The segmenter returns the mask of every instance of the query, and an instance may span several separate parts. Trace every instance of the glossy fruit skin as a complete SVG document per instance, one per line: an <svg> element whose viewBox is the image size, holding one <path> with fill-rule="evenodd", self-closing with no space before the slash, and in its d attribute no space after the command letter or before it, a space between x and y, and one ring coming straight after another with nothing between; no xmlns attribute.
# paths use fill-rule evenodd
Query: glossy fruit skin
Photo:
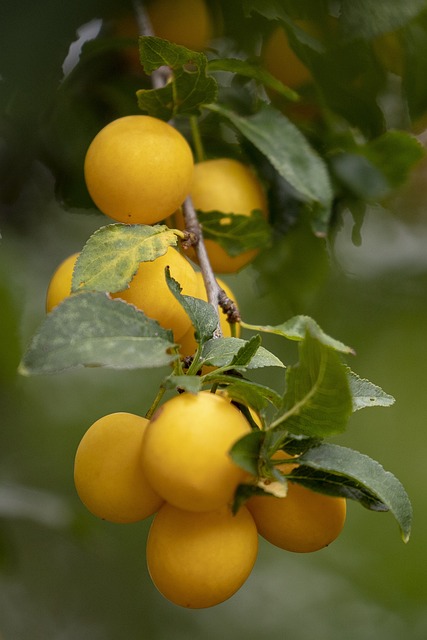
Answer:
<svg viewBox="0 0 427 640"><path fill-rule="evenodd" d="M139 267L128 288L111 296L115 298L120 298L134 305L145 313L149 317L157 320L162 327L173 331L174 339L178 340L184 335L191 325L190 319L170 290L165 279L165 267L169 266L171 275L182 287L182 294L198 297L199 289L199 283L193 265L173 247L169 247L166 253L153 261L141 262Z"/></svg>
<svg viewBox="0 0 427 640"><path fill-rule="evenodd" d="M156 492L171 504L181 509L200 512L214 510L232 503L235 490L239 484L245 480L247 474L233 462L229 455L229 450L238 439L250 431L249 424L239 410L226 399L221 396L207 392L202 392L197 394L183 393L169 400L159 408L152 418L146 433L142 450L142 461L148 480Z"/></svg>
<svg viewBox="0 0 427 640"><path fill-rule="evenodd" d="M180 351L182 355L189 356L195 353L197 345L194 335L194 327L191 325L190 327L180 340ZM231 326L222 310L218 307L219 311L220 323L221 329L224 337L231 337ZM203 275L199 272L197 272L197 276L199 283L199 298L207 302L207 295L203 280ZM220 279L216 278L219 285L225 292L228 298L236 302L236 298L229 286ZM239 337L240 333L240 324L236 322L236 337Z"/></svg>
<svg viewBox="0 0 427 640"><path fill-rule="evenodd" d="M197 163L194 168L194 174L190 193L195 209L203 212L216 211L233 214L249 215L254 210L259 210L267 217L267 200L261 183L251 168L237 160L229 158L218 158ZM213 270L217 273L233 273L239 270L253 260L258 253L257 249L246 251L236 256L230 256L216 241L205 238L205 244ZM191 250L189 256L196 260L195 252Z"/></svg>
<svg viewBox="0 0 427 640"><path fill-rule="evenodd" d="M346 517L346 502L344 498L328 496L308 489L296 483L288 482L288 492L285 498L270 496L254 496L247 501L246 505L253 517L260 535L275 546L291 552L304 553L317 551L327 546L337 538L343 528Z"/></svg>
<svg viewBox="0 0 427 640"><path fill-rule="evenodd" d="M120 523L130 523L142 520L156 512L164 501L156 494L148 483L141 463L140 454L143 440L148 424L145 418L127 412L119 412L106 415L95 422L84 435L77 449L74 467L74 481L77 492L81 500L93 515L111 522Z"/></svg>
<svg viewBox="0 0 427 640"><path fill-rule="evenodd" d="M174 212L183 202L189 193L193 172L193 158L191 149L184 137L174 127L156 118L143 115L131 115L114 120L104 127L91 142L86 155L84 169L87 188L95 204L103 213L117 221L127 223L155 224Z"/></svg>
<svg viewBox="0 0 427 640"><path fill-rule="evenodd" d="M66 258L56 269L49 283L46 295L46 301L45 306L47 314L48 313L67 297L71 295L72 277L75 264L80 253L75 253Z"/></svg>
<svg viewBox="0 0 427 640"><path fill-rule="evenodd" d="M212 36L213 30L212 19L207 4L204 0L154 0L148 4L147 10L154 34L157 36L196 51L200 51L206 48Z"/></svg>
<svg viewBox="0 0 427 640"><path fill-rule="evenodd" d="M258 546L258 536L254 521L245 507L241 507L234 517L228 509L199 513L180 510L166 503L155 516L149 533L147 545L147 563L150 575L156 587L167 599L180 606L190 608L202 608L214 606L230 598L243 584L249 576L256 561Z"/></svg>
<svg viewBox="0 0 427 640"><path fill-rule="evenodd" d="M296 89L312 81L312 76L310 71L298 57L291 47L285 30L279 26L274 29L267 39L263 47L262 57L265 67L268 71L285 85L291 88ZM299 26L304 27L303 22Z"/></svg>

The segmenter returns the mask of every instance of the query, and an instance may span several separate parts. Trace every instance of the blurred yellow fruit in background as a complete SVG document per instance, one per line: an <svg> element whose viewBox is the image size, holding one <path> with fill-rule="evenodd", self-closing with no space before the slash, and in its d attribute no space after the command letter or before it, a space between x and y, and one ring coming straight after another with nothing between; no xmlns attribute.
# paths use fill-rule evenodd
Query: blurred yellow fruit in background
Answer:
<svg viewBox="0 0 427 640"><path fill-rule="evenodd" d="M68 257L58 266L53 275L48 286L46 297L46 311L49 312L67 297L71 295L72 277L75 264L80 253L74 253Z"/></svg>
<svg viewBox="0 0 427 640"><path fill-rule="evenodd" d="M287 34L284 28L280 26L275 28L265 41L262 52L262 57L265 67L268 71L285 85L291 88L296 89L312 81L312 77L311 72L291 48ZM302 28L303 23L299 24Z"/></svg>
<svg viewBox="0 0 427 640"><path fill-rule="evenodd" d="M200 51L206 48L213 33L212 19L207 4L204 0L154 0L147 5L147 12L155 35L193 50Z"/></svg>
<svg viewBox="0 0 427 640"><path fill-rule="evenodd" d="M219 158L198 163L194 167L194 172L190 195L195 209L203 212L216 211L227 214L237 214L249 216L253 210L260 210L266 218L267 214L267 200L261 183L252 169L238 160L227 158ZM254 259L258 252L258 249L252 249L235 256L230 256L215 240L205 239L205 244L213 270L217 273L232 273L237 271ZM197 260L194 249L190 248L189 254L192 259ZM227 219L223 221L225 231L226 229ZM183 226L182 219L178 226Z"/></svg>

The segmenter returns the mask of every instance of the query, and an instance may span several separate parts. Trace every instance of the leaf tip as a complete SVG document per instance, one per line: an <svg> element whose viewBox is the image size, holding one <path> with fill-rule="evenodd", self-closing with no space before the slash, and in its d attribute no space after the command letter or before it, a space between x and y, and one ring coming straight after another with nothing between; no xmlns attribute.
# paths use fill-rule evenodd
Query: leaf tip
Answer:
<svg viewBox="0 0 427 640"><path fill-rule="evenodd" d="M406 544L408 543L410 539L411 531L409 530L407 531L403 531L401 536L402 538L403 543Z"/></svg>
<svg viewBox="0 0 427 640"><path fill-rule="evenodd" d="M26 376L26 377L30 376L30 372L28 368L25 365L23 361L22 360L17 369L18 376L19 375Z"/></svg>
<svg viewBox="0 0 427 640"><path fill-rule="evenodd" d="M315 229L314 232L315 237L319 238L320 239L324 239L327 237L327 233L326 230Z"/></svg>

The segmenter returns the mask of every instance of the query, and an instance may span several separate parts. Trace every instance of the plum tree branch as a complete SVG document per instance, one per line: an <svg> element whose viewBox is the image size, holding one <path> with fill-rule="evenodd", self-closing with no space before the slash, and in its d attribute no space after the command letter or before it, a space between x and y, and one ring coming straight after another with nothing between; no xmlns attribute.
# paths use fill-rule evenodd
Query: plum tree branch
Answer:
<svg viewBox="0 0 427 640"><path fill-rule="evenodd" d="M229 299L223 289L219 286L212 268L203 238L202 228L200 224L190 196L188 196L183 205L183 210L186 230L189 235L188 242L194 246L207 293L208 301L214 308L218 318L218 322L214 337L222 337L222 332L218 307L220 307L227 316L230 323L240 322L240 315L235 302ZM133 4L140 33L144 35L155 35L142 1L134 0ZM171 71L167 66L163 66L152 73L151 78L153 88L161 88L167 83L171 76ZM203 152L200 138L197 136L196 143L199 160L203 157ZM195 128L193 120L192 125L193 133Z"/></svg>
<svg viewBox="0 0 427 640"><path fill-rule="evenodd" d="M204 241L203 236L202 229L200 224L190 196L188 196L184 202L183 209L186 230L195 238L194 246L198 260L206 290L209 303L213 306L218 316L218 325L215 333L216 337L221 337L222 333L219 321L218 305L221 292L224 293L217 281L214 273L212 269Z"/></svg>
<svg viewBox="0 0 427 640"><path fill-rule="evenodd" d="M143 3L142 1L134 0L133 4L138 27L139 31L142 35L151 36L155 35L148 15ZM164 87L171 77L171 71L169 67L165 66L161 66L151 74L151 82L154 89L158 89Z"/></svg>

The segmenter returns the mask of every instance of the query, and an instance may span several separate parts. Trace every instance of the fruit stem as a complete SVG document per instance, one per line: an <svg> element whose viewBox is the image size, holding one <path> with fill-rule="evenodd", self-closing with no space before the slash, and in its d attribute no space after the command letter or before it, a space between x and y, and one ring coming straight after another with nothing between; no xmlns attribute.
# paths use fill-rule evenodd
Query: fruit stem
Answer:
<svg viewBox="0 0 427 640"><path fill-rule="evenodd" d="M197 162L203 162L205 158L205 154L198 124L198 118L195 116L190 116L190 123L195 150Z"/></svg>
<svg viewBox="0 0 427 640"><path fill-rule="evenodd" d="M146 411L145 418L148 420L150 420L157 408L166 390L163 386L160 386L160 387L156 396L151 406L147 412Z"/></svg>
<svg viewBox="0 0 427 640"><path fill-rule="evenodd" d="M133 5L138 27L141 34L148 36L153 36L154 34L153 28L143 2L139 0L133 0Z"/></svg>

